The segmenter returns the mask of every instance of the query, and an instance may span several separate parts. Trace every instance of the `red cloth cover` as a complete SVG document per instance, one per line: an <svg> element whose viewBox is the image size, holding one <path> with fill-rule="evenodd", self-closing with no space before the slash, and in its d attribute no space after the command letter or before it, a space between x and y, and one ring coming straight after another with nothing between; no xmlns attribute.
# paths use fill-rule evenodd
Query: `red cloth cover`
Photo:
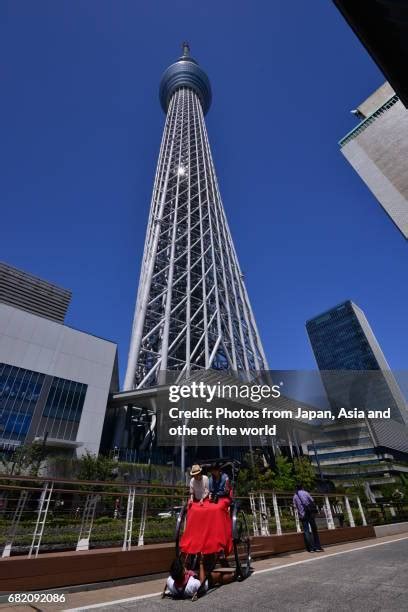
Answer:
<svg viewBox="0 0 408 612"><path fill-rule="evenodd" d="M219 498L218 503L210 503L208 499L205 500L202 506L196 501L188 508L185 531L182 536L180 543L181 550L185 553L194 554L198 553L207 554L217 553L223 551L228 556L232 551L233 546L232 537L232 522L229 510L231 499L228 497L224 498Z"/></svg>

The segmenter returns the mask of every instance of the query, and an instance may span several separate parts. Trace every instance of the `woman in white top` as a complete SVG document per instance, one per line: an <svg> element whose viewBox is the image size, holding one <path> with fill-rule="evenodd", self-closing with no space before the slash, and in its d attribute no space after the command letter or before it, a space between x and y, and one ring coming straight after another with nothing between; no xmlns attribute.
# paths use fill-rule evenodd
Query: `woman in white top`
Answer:
<svg viewBox="0 0 408 612"><path fill-rule="evenodd" d="M209 494L209 480L207 476L202 474L202 468L197 464L192 466L190 473L192 477L190 483L190 503L195 502L193 501L199 502L201 506Z"/></svg>

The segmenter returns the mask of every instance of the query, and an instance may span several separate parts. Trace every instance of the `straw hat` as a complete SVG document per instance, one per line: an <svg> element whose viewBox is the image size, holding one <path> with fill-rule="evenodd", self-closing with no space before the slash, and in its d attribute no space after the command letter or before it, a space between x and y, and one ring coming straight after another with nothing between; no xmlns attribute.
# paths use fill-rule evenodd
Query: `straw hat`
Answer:
<svg viewBox="0 0 408 612"><path fill-rule="evenodd" d="M191 472L190 470L190 475L193 476L200 474L202 472L202 468L198 464L194 464L192 467Z"/></svg>

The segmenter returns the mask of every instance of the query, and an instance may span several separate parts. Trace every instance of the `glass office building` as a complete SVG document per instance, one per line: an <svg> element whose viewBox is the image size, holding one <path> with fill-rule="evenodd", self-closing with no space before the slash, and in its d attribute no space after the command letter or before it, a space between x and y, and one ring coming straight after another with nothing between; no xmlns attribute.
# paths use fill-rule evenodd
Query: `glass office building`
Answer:
<svg viewBox="0 0 408 612"><path fill-rule="evenodd" d="M376 338L362 310L351 301L347 301L306 322L306 327L315 357L325 386L329 401L334 409L339 407L369 409L384 409L389 407L391 411L391 419L405 425L408 421L407 405ZM354 405L349 404L354 401Z"/></svg>
<svg viewBox="0 0 408 612"><path fill-rule="evenodd" d="M334 413L338 413L340 407L373 410L390 408L390 419L364 419L340 420L324 425L318 438L308 445L307 449L315 464L319 464L324 475L332 480L351 481L358 475L378 485L385 477L390 478L394 472L405 471L401 460L405 462L408 456L408 417L406 401L391 370L363 311L351 301L346 301L306 322L307 331L328 399Z"/></svg>
<svg viewBox="0 0 408 612"><path fill-rule="evenodd" d="M379 369L379 365L365 333L357 317L356 307L352 302L348 301L308 321L306 327L317 363L320 370L368 370Z"/></svg>
<svg viewBox="0 0 408 612"><path fill-rule="evenodd" d="M2 445L13 447L19 444L24 444L27 439L47 436L75 441L87 390L87 385L82 383L61 378L48 376L38 372L1 363L0 368L0 438Z"/></svg>

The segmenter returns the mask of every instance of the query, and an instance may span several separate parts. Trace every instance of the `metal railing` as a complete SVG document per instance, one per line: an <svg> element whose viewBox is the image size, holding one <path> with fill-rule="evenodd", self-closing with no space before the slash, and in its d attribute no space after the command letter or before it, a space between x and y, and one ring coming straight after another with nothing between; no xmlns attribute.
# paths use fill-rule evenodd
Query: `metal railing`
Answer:
<svg viewBox="0 0 408 612"><path fill-rule="evenodd" d="M252 515L253 535L283 535L287 533L302 532L301 521L293 504L293 495L285 493L277 493L269 491L251 493L251 504L248 510ZM316 522L319 528L332 530L341 527L354 527L358 525L368 525L364 505L358 496L325 494L314 493L313 496L317 509Z"/></svg>
<svg viewBox="0 0 408 612"><path fill-rule="evenodd" d="M176 515L188 496L188 489L182 485L174 485L116 482L78 481L59 479L45 481L41 478L0 476L0 548L3 558L15 554L28 554L35 557L40 552L71 550L87 550L91 548L121 547L129 551L133 542L155 543L173 540Z"/></svg>
<svg viewBox="0 0 408 612"><path fill-rule="evenodd" d="M120 547L126 552L134 545L174 541L174 533L177 514L188 497L188 489L182 485L78 481L58 479L46 481L40 478L0 476L0 546L3 558L12 555L27 555L35 558L39 553L96 548ZM355 495L315 493L314 497L318 510L316 521L319 528L335 529L341 527L390 523L408 519L408 502L394 501L371 504ZM302 531L301 522L293 505L293 494L267 490L251 492L248 496L239 497L241 506L247 514L254 536L283 535Z"/></svg>
<svg viewBox="0 0 408 612"><path fill-rule="evenodd" d="M360 134L371 124L377 119L385 113L385 112L399 101L399 97L396 95L394 95L383 104L375 111L358 124L355 128L346 134L338 143L341 148Z"/></svg>

